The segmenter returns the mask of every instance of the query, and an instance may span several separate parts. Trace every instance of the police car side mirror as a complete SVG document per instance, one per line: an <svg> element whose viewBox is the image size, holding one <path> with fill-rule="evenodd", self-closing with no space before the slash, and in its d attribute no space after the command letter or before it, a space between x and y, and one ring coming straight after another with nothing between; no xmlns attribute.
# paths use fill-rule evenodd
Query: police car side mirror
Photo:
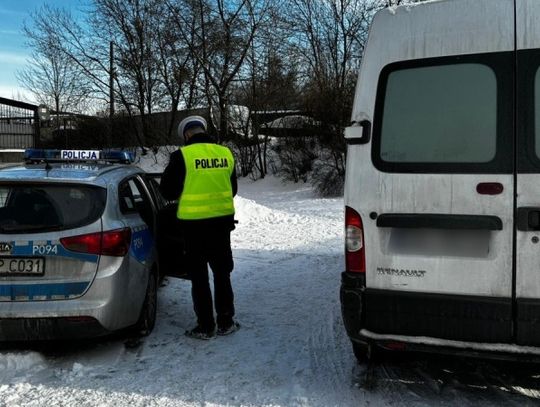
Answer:
<svg viewBox="0 0 540 407"><path fill-rule="evenodd" d="M359 123L353 121L352 126L345 128L345 136L347 144L365 144L369 143L371 135L371 122L368 120L363 120Z"/></svg>

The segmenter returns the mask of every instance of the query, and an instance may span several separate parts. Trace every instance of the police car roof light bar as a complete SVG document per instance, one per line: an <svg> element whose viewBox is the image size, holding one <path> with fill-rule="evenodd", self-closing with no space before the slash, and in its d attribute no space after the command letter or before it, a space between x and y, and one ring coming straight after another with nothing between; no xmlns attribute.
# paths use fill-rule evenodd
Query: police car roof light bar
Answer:
<svg viewBox="0 0 540 407"><path fill-rule="evenodd" d="M116 150L70 150L48 149L27 149L24 153L24 161L27 163L33 163L66 162L98 162L119 163L130 164L134 162L134 154L128 151Z"/></svg>

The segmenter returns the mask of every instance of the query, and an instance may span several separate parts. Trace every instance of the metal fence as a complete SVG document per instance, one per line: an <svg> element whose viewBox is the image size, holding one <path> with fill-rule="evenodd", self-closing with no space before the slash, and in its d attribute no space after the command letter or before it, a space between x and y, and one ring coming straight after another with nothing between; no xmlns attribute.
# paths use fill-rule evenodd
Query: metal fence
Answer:
<svg viewBox="0 0 540 407"><path fill-rule="evenodd" d="M36 147L39 143L39 125L38 106L22 102L0 97L0 149L22 149Z"/></svg>

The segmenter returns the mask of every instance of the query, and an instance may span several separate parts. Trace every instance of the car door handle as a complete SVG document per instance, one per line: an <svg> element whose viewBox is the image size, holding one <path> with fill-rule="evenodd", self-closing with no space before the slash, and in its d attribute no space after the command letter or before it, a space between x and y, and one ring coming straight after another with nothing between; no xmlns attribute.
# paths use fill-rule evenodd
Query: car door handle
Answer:
<svg viewBox="0 0 540 407"><path fill-rule="evenodd" d="M520 231L540 231L540 207L520 207L517 211L517 229Z"/></svg>

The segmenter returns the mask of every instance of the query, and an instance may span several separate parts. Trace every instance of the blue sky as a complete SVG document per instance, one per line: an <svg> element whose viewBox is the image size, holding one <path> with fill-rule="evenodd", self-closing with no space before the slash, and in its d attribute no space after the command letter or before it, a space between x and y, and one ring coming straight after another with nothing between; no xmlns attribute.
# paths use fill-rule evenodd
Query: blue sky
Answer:
<svg viewBox="0 0 540 407"><path fill-rule="evenodd" d="M15 75L16 71L21 69L26 65L29 54L29 50L25 45L25 39L22 33L22 28L25 21L30 22L30 13L39 9L43 4L73 9L74 12L80 5L80 0L0 0L0 96L10 98L20 99L21 98L26 99L31 98L18 83Z"/></svg>

